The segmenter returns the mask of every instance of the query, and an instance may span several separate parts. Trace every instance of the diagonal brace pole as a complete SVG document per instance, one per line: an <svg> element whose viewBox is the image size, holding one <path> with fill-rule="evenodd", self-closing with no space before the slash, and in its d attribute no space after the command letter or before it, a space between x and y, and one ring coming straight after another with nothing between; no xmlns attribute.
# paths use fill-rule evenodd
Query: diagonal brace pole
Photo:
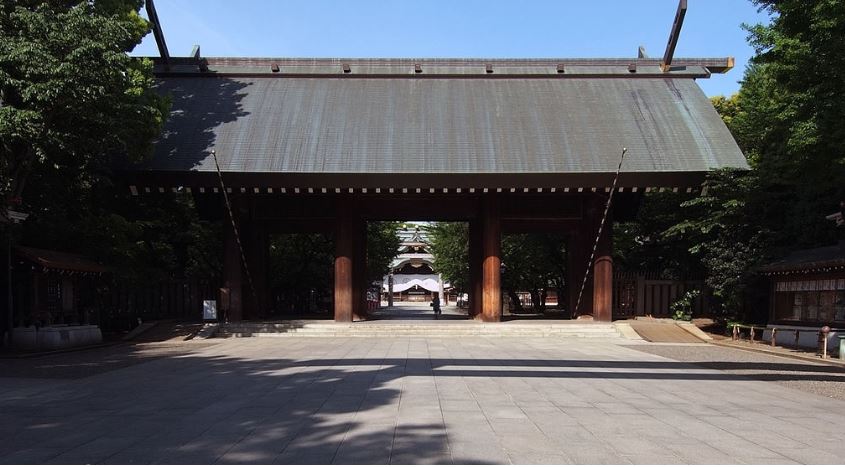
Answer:
<svg viewBox="0 0 845 467"><path fill-rule="evenodd" d="M592 266L599 241L608 216L609 210L611 206L613 197L615 193L622 164L625 156L627 152L627 148L623 147L620 158L611 189L598 230L591 254L587 264L587 268L581 285L573 314L577 316L583 294Z"/></svg>

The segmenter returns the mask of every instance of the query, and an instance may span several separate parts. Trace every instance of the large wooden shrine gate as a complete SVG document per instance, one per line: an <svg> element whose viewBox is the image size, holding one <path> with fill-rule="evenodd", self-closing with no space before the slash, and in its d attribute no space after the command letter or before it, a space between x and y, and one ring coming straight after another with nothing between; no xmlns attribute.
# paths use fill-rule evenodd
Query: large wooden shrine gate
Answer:
<svg viewBox="0 0 845 467"><path fill-rule="evenodd" d="M475 193L407 194L307 195L280 197L264 194L232 194L232 200L239 230L246 246L244 253L256 291L256 304L241 265L242 260L232 227L226 223L224 280L232 292L230 299L234 303L229 318L260 318L267 307L267 237L269 233L313 232L335 234L335 263L334 316L339 322L366 318L365 246L366 221L415 218L416 220L468 221L470 234L470 316L487 321L498 321L502 307L500 281L501 236L506 233L549 232L565 233L569 239L568 292L569 303L567 309L573 310L608 194L603 192L569 193L515 193ZM580 309L583 314L593 314L597 320L610 320L612 279L611 243L612 229L605 228L599 241L594 269L591 273ZM621 208L630 208L634 196L618 194L617 202Z"/></svg>
<svg viewBox="0 0 845 467"><path fill-rule="evenodd" d="M143 195L183 190L219 213L225 212L222 190L229 195L255 291L251 291L231 226L227 222L223 278L231 291L229 319L261 318L268 309L267 242L269 232L333 232L336 249L334 269L334 317L341 322L365 317L365 226L371 220L446 220L470 222L471 315L487 321L498 321L501 308L500 273L501 235L510 232L559 232L569 237L568 310L573 311L623 146L628 149L610 215L619 219L634 215L641 195L651 190L698 191L708 170L724 167L747 167L744 157L713 107L694 80L730 70L733 59L675 59L670 67L649 59L554 60L270 59L191 57L156 61L159 90L172 98L172 112L150 162L125 173L132 194ZM595 262L578 312L602 320L612 319L612 225L609 221L597 243Z"/></svg>

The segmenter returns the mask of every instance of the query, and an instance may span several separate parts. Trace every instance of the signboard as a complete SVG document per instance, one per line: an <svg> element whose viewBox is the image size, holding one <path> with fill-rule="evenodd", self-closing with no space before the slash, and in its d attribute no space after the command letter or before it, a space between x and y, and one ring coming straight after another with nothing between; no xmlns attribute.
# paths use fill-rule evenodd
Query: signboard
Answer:
<svg viewBox="0 0 845 467"><path fill-rule="evenodd" d="M203 320L217 320L217 304L216 300L203 300Z"/></svg>

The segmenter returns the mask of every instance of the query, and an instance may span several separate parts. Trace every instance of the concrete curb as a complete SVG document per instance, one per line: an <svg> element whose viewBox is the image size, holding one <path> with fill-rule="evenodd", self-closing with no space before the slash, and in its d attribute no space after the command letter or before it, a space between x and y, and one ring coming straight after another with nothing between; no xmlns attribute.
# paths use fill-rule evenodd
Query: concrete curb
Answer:
<svg viewBox="0 0 845 467"><path fill-rule="evenodd" d="M629 325L631 324L622 322L618 323L614 322L613 325L622 336L627 339L637 341L646 341Z"/></svg>
<svg viewBox="0 0 845 467"><path fill-rule="evenodd" d="M709 342L713 340L713 338L705 333L698 327L691 323L680 323L676 323L676 325L698 338L705 342Z"/></svg>

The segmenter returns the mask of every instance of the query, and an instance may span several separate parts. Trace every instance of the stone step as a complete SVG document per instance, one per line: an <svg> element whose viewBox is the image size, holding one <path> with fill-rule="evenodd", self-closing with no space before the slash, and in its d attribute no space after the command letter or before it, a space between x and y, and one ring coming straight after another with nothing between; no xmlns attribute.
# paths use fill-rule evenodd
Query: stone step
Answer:
<svg viewBox="0 0 845 467"><path fill-rule="evenodd" d="M464 333L483 334L490 333L499 334L503 333L508 334L533 333L541 332L546 333L617 333L616 329L612 327L606 328L576 328L572 329L538 328L533 329L527 328L444 328L430 327L408 328L377 328L373 327L361 328L334 328L324 327L320 328L310 327L299 328L295 327L278 328L272 327L235 327L221 326L221 332L261 332L272 333L277 332L281 333L290 332L331 332L354 333L358 332L379 333L416 333L420 332L429 333L435 332L448 333Z"/></svg>
<svg viewBox="0 0 845 467"><path fill-rule="evenodd" d="M613 324L607 323L479 323L475 322L453 323L433 323L429 322L411 323L375 323L371 322L351 323L284 322L280 323L230 323L221 325L217 335L223 337L282 337L286 336L307 337L459 337L473 336L494 337L546 337L584 339L623 339L622 335Z"/></svg>

